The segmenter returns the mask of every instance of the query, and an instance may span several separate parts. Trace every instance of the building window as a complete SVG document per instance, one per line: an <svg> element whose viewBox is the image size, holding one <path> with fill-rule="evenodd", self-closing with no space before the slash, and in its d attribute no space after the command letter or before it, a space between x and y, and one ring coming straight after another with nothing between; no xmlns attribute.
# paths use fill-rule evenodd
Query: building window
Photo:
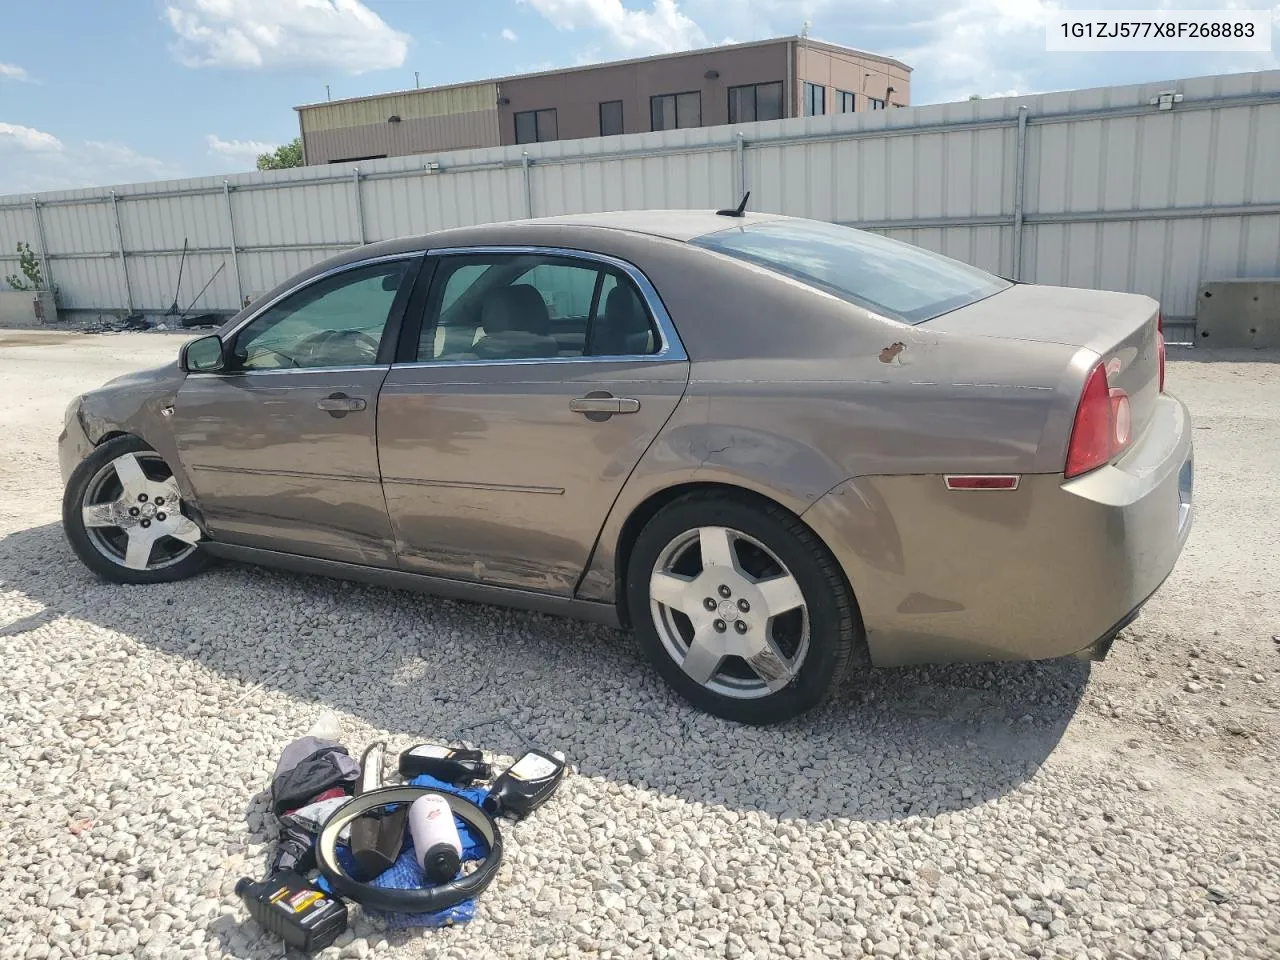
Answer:
<svg viewBox="0 0 1280 960"><path fill-rule="evenodd" d="M824 115L826 111L825 102L826 86L805 82L804 86L805 108L805 116Z"/></svg>
<svg viewBox="0 0 1280 960"><path fill-rule="evenodd" d="M886 104L885 100L868 97L869 106L871 110L884 110Z"/></svg>
<svg viewBox="0 0 1280 960"><path fill-rule="evenodd" d="M738 123L781 119L783 115L782 105L783 101L782 82L773 82L732 87L728 89L729 123Z"/></svg>
<svg viewBox="0 0 1280 960"><path fill-rule="evenodd" d="M701 127L701 92L688 92L684 93L660 95L651 97L651 129L655 131L680 128Z"/></svg>
<svg viewBox="0 0 1280 960"><path fill-rule="evenodd" d="M836 90L836 97L837 113L850 113L855 112L855 95L851 92L840 90Z"/></svg>
<svg viewBox="0 0 1280 960"><path fill-rule="evenodd" d="M616 135L624 133L623 120L623 103L620 99L612 101L599 103L599 113L600 135L605 136Z"/></svg>
<svg viewBox="0 0 1280 960"><path fill-rule="evenodd" d="M516 143L526 143L558 140L558 126L556 108L514 113L515 125Z"/></svg>

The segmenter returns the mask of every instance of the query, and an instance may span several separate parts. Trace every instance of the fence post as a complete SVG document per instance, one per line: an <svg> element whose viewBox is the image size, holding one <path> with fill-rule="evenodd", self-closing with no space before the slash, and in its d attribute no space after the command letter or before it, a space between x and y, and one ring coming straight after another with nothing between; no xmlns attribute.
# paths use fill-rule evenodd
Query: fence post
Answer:
<svg viewBox="0 0 1280 960"><path fill-rule="evenodd" d="M37 237L39 242L43 276L46 288L52 293L54 286L49 264L49 260L46 236L42 219L39 202L33 196L31 204L37 230Z"/></svg>
<svg viewBox="0 0 1280 960"><path fill-rule="evenodd" d="M231 255L237 293L237 313L243 306L244 296L238 259L238 254L235 236L235 228L230 186L229 181L224 179L224 194L229 232L229 247Z"/></svg>
<svg viewBox="0 0 1280 960"><path fill-rule="evenodd" d="M747 175L745 151L745 135L739 131L736 135L736 146L738 169L738 190L735 204L740 201L747 191Z"/></svg>
<svg viewBox="0 0 1280 960"><path fill-rule="evenodd" d="M134 306L130 279L117 203L117 194L113 189L110 193L113 217L117 242L117 247L121 265L126 295L126 308L129 314L134 313Z"/></svg>
<svg viewBox="0 0 1280 960"><path fill-rule="evenodd" d="M531 185L531 161L528 151L523 151L522 161L524 190L526 203L526 217L531 218L534 216L533 211L533 207Z"/></svg>
<svg viewBox="0 0 1280 960"><path fill-rule="evenodd" d="M357 167L352 172L357 231L359 245L365 245L366 239L365 224L360 179L360 172Z"/></svg>
<svg viewBox="0 0 1280 960"><path fill-rule="evenodd" d="M1026 105L1019 106L1016 145L1016 157L1014 207L1012 280L1021 281L1023 221L1024 217L1025 167L1025 156L1028 109Z"/></svg>

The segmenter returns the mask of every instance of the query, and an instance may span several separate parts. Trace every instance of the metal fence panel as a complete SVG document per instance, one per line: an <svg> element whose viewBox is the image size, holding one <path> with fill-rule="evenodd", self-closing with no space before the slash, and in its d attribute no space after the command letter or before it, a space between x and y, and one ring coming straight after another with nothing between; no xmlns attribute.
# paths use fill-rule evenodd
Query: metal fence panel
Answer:
<svg viewBox="0 0 1280 960"><path fill-rule="evenodd" d="M1208 279L1280 274L1280 70L872 112L503 147L116 187L68 191L0 199L0 276L16 268L15 245L26 240L47 263L65 309L163 311L174 299L184 239L191 250L183 269L181 307L216 274L196 310L235 310L244 295L257 293L345 246L457 226L534 216L643 207L716 207L736 203L744 186L752 191L750 208L860 225L1023 280L1140 292L1159 298L1170 317L1193 317L1198 285ZM1175 88L1183 99L1161 110L1159 95Z"/></svg>

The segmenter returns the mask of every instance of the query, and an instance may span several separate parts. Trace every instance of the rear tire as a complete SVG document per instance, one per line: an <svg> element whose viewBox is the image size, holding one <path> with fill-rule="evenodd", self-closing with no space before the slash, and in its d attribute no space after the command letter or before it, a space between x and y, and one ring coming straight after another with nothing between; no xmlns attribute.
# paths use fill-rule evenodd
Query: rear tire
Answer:
<svg viewBox="0 0 1280 960"><path fill-rule="evenodd" d="M79 559L99 577L115 583L146 584L181 580L202 571L210 559L198 543L203 533L183 512L181 497L171 469L159 454L137 437L123 436L103 443L76 467L69 480L63 498L63 528L68 541Z"/></svg>
<svg viewBox="0 0 1280 960"><path fill-rule="evenodd" d="M693 493L670 503L648 522L637 539L628 564L626 589L629 613L640 644L664 680L696 707L729 720L759 725L783 722L817 706L839 684L864 639L856 603L839 566L820 539L799 518L764 500L713 493Z"/></svg>

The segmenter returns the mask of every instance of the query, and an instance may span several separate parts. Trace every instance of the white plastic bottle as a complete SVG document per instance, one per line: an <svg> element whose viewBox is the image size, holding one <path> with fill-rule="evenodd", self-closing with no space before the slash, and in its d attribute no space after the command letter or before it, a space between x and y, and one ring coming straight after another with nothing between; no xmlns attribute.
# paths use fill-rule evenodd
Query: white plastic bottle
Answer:
<svg viewBox="0 0 1280 960"><path fill-rule="evenodd" d="M455 878L461 866L462 845L451 807L446 799L438 794L427 794L414 801L409 809L409 825L415 851L415 856L427 879L434 883L445 883Z"/></svg>

